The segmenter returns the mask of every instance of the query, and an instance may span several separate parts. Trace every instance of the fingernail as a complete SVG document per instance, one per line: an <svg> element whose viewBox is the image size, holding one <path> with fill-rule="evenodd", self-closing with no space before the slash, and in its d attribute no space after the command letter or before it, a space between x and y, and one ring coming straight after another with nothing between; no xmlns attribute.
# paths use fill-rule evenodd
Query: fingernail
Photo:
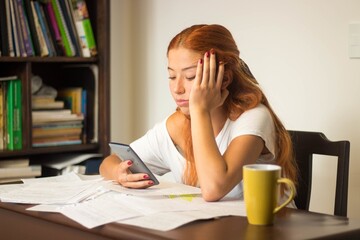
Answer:
<svg viewBox="0 0 360 240"><path fill-rule="evenodd" d="M211 54L215 54L215 50L213 49L210 50Z"/></svg>
<svg viewBox="0 0 360 240"><path fill-rule="evenodd" d="M150 177L148 175L144 175L143 177L144 179L148 179Z"/></svg>
<svg viewBox="0 0 360 240"><path fill-rule="evenodd" d="M153 185L155 183L153 181L149 181L148 184L149 185Z"/></svg>
<svg viewBox="0 0 360 240"><path fill-rule="evenodd" d="M208 52L206 52L205 56L208 58L210 55L210 53Z"/></svg>
<svg viewBox="0 0 360 240"><path fill-rule="evenodd" d="M203 64L203 59L200 59L199 62L201 64Z"/></svg>
<svg viewBox="0 0 360 240"><path fill-rule="evenodd" d="M128 161L127 163L129 166L132 165L132 161Z"/></svg>

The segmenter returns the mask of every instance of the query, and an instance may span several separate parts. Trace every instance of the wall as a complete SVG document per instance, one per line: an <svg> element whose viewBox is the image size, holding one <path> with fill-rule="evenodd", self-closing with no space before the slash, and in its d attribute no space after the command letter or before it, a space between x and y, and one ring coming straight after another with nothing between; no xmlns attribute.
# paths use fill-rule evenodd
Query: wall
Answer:
<svg viewBox="0 0 360 240"><path fill-rule="evenodd" d="M257 78L273 107L288 129L315 131L322 131L332 140L348 139L351 143L348 217L360 217L360 210L356 206L360 199L360 159L360 129L357 125L360 121L360 101L358 100L360 87L360 59L349 59L348 54L348 23L360 20L360 1L354 0L297 0L293 1L281 0L264 1L260 0L229 0L225 1L205 0L184 0L180 1L158 0L112 0L112 67L112 126L112 139L129 142L143 134L149 128L172 112L175 106L168 91L166 48L171 38L182 29L191 25L201 23L216 23L224 25L232 32L241 52L241 57L246 61ZM311 209L326 212L331 212L333 202L328 200L333 198L330 191L315 184L316 189ZM321 163L316 165L315 174L317 183L333 181L335 168L334 161L321 158Z"/></svg>

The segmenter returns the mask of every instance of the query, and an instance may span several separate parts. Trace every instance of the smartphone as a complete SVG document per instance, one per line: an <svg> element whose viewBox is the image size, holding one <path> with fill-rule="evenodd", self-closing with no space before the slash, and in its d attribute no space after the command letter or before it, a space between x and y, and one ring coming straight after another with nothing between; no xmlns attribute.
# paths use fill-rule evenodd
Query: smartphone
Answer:
<svg viewBox="0 0 360 240"><path fill-rule="evenodd" d="M130 160L134 163L129 168L132 173L144 173L148 174L150 180L154 181L154 185L158 185L160 183L159 182L155 176L140 158L136 153L129 145L120 143L110 142L109 145L111 149L122 161L126 160Z"/></svg>

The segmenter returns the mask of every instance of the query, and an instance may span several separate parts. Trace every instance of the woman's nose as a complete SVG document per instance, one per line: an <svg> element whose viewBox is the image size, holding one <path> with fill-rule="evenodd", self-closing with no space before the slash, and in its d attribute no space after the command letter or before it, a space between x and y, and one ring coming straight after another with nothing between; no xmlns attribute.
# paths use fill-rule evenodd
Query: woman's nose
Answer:
<svg viewBox="0 0 360 240"><path fill-rule="evenodd" d="M183 84L182 81L183 80L178 79L175 81L174 88L175 89L173 89L176 94L181 94L185 93L185 89Z"/></svg>

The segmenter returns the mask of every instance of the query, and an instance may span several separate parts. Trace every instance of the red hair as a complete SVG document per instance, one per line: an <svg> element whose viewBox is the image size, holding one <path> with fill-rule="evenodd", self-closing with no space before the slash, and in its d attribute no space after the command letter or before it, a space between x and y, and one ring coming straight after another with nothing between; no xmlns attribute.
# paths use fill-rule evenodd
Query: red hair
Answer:
<svg viewBox="0 0 360 240"><path fill-rule="evenodd" d="M255 107L260 103L264 105L269 109L275 125L276 139L276 163L282 167L283 175L293 180L296 185L297 181L297 167L294 159L291 139L287 131L272 109L269 103L245 62L239 58L240 53L232 34L224 27L220 25L194 25L184 30L175 36L171 41L168 47L168 53L171 49L175 49L180 47L195 51L203 54L210 49L215 49L217 60L225 63L225 68L223 82L229 83L228 87L229 95L224 103L228 116L231 120L235 120L245 111ZM188 117L184 124L183 132L186 139L186 145L184 151L187 162L184 174L184 183L195 186L198 181L194 159L191 132L190 118Z"/></svg>

